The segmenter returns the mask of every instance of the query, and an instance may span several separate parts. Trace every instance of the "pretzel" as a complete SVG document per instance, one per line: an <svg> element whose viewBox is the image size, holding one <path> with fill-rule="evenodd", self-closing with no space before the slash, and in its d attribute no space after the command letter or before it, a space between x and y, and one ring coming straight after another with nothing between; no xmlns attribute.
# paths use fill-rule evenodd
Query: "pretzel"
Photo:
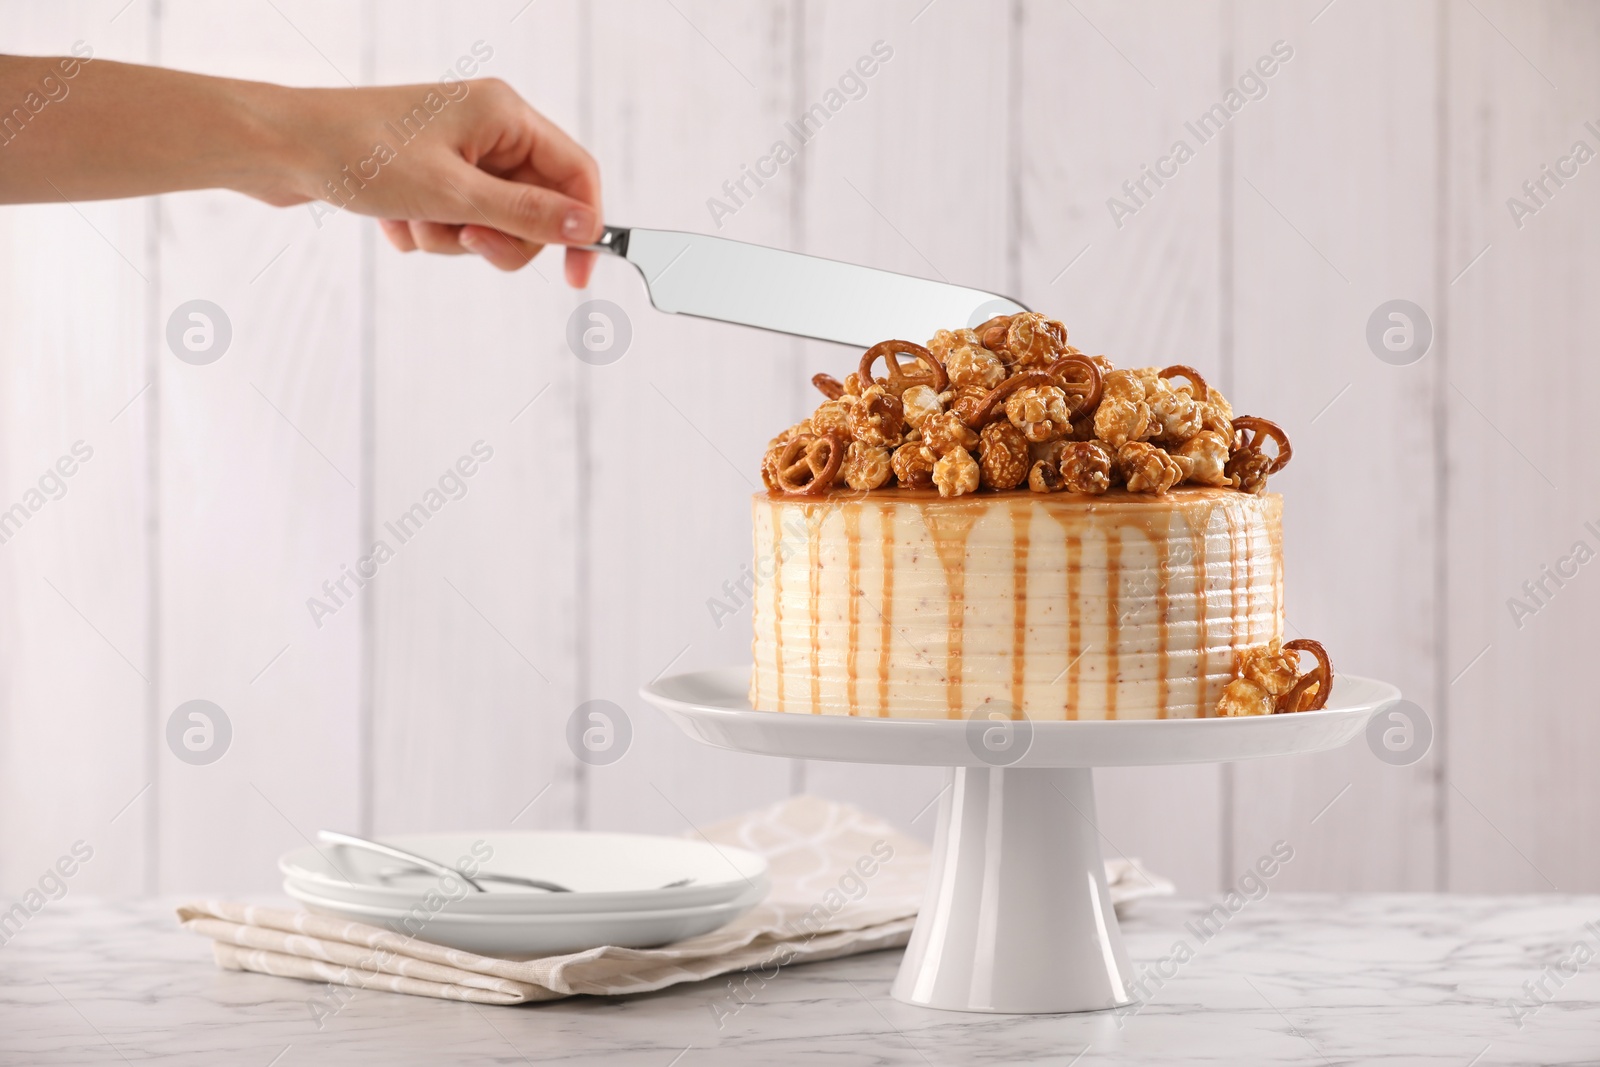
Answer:
<svg viewBox="0 0 1600 1067"><path fill-rule="evenodd" d="M974 331L979 337L984 348L998 352L1003 351L1006 338L1006 331L1015 315L996 315L976 327Z"/></svg>
<svg viewBox="0 0 1600 1067"><path fill-rule="evenodd" d="M1068 354L1054 360L1044 368L1044 372L1054 378L1053 382L1070 397L1081 397L1082 402L1069 411L1075 420L1098 407L1103 391L1103 381L1099 367L1089 358L1080 354ZM1067 371L1078 370L1086 374L1086 381L1075 381L1067 376Z"/></svg>
<svg viewBox="0 0 1600 1067"><path fill-rule="evenodd" d="M1197 391L1194 399L1202 403L1208 401L1210 390L1208 385L1198 372L1194 368L1184 365L1171 365L1158 372L1158 377L1165 379L1177 377L1187 378Z"/></svg>
<svg viewBox="0 0 1600 1067"><path fill-rule="evenodd" d="M1270 475L1276 473L1287 465L1292 455L1292 448L1285 432L1273 422L1263 418L1252 416L1239 416L1232 420L1232 427L1235 433L1235 443L1230 453L1236 454L1245 451L1261 452L1261 437L1269 437L1276 443L1276 455L1265 473Z"/></svg>
<svg viewBox="0 0 1600 1067"><path fill-rule="evenodd" d="M913 385L922 384L930 386L936 392L943 392L949 385L948 376L943 366L927 348L905 340L888 340L874 345L864 353L859 368L859 377L864 387L880 381L872 377L872 367L880 355L885 359L888 378L880 383L897 395ZM928 369L923 374L907 373L907 366L900 363L897 354L913 355L912 369L920 362Z"/></svg>
<svg viewBox="0 0 1600 1067"><path fill-rule="evenodd" d="M1060 385L1047 371L1028 371L1011 376L986 394L972 406L970 413L963 412L963 420L974 429L980 429L994 417L996 406L1003 406L1005 400L1020 388L1032 386Z"/></svg>
<svg viewBox="0 0 1600 1067"><path fill-rule="evenodd" d="M845 392L845 386L832 376L825 373L818 373L811 378L812 384L830 400L838 400Z"/></svg>
<svg viewBox="0 0 1600 1067"><path fill-rule="evenodd" d="M1333 674L1328 654L1320 642L1308 639L1299 639L1284 643L1283 648L1287 651L1299 652L1304 651L1312 652L1317 661L1317 667L1298 679L1292 688L1277 700L1274 712L1279 713L1306 710L1320 710L1325 706L1330 696ZM1303 708L1298 705L1313 682L1317 685L1317 691L1310 704Z"/></svg>
<svg viewBox="0 0 1600 1067"><path fill-rule="evenodd" d="M774 468L774 478L783 491L792 495L819 495L832 486L844 457L845 449L841 439L833 433L818 437L799 435L787 442ZM828 449L826 457L819 459L818 452L824 448Z"/></svg>

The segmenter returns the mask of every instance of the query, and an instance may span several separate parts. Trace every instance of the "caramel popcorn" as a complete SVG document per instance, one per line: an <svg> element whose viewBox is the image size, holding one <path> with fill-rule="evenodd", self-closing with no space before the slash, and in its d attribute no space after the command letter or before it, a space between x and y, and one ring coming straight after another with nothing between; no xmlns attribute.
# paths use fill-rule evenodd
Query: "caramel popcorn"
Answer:
<svg viewBox="0 0 1600 1067"><path fill-rule="evenodd" d="M902 445L893 452L891 459L891 468L900 485L907 488L928 488L932 486L932 475L937 458L921 442L912 442Z"/></svg>
<svg viewBox="0 0 1600 1067"><path fill-rule="evenodd" d="M1095 415L1094 428L1096 437L1117 448L1131 442L1141 441L1150 435L1150 409L1142 400L1126 399L1122 397L1103 398Z"/></svg>
<svg viewBox="0 0 1600 1067"><path fill-rule="evenodd" d="M965 448L956 448L940 457L933 469L933 481L942 497L955 497L976 491L980 483L980 468L978 463Z"/></svg>
<svg viewBox="0 0 1600 1067"><path fill-rule="evenodd" d="M1184 473L1182 466L1166 451L1148 443L1132 441L1121 446L1116 453L1115 470L1130 492L1166 493L1183 479Z"/></svg>
<svg viewBox="0 0 1600 1067"><path fill-rule="evenodd" d="M869 388L850 410L847 421L850 435L862 443L879 447L897 445L903 437L905 425L901 399L884 392L878 385Z"/></svg>
<svg viewBox="0 0 1600 1067"><path fill-rule="evenodd" d="M940 457L959 449L968 449L978 446L978 434L953 410L925 419L921 429L924 443L933 454Z"/></svg>
<svg viewBox="0 0 1600 1067"><path fill-rule="evenodd" d="M1041 459L1034 461L1028 475L1028 484L1031 491L1042 493L1048 493L1061 491L1066 488L1066 482L1062 475L1059 463Z"/></svg>
<svg viewBox="0 0 1600 1067"><path fill-rule="evenodd" d="M1045 442L1059 438L1071 429L1071 419L1066 403L1066 393L1056 385L1026 386L1005 399L1005 410L1008 420L1031 442Z"/></svg>
<svg viewBox="0 0 1600 1067"><path fill-rule="evenodd" d="M1275 710L1272 695L1256 684L1244 678L1236 678L1226 686L1217 706L1217 715L1225 717L1272 714Z"/></svg>
<svg viewBox="0 0 1600 1067"><path fill-rule="evenodd" d="M952 350L949 355L946 366L950 381L957 386L975 386L986 390L994 388L1007 377L1007 368L999 356L985 348L971 345L963 345Z"/></svg>
<svg viewBox="0 0 1600 1067"><path fill-rule="evenodd" d="M926 347L907 340L887 340L871 347L843 381L821 372L811 380L824 397L811 416L770 440L761 460L762 481L771 490L815 495L836 484L864 491L897 485L922 488L936 485L947 495L1028 488L1040 492L1104 493L1119 484L1136 493L1162 494L1184 484L1259 493L1290 458L1288 438L1267 419L1234 416L1231 404L1190 366L1119 369L1104 355L1089 356L1069 343L1062 323L1030 312L994 317L975 329L939 330ZM1318 685L1311 682L1298 698L1315 699Z"/></svg>
<svg viewBox="0 0 1600 1067"><path fill-rule="evenodd" d="M1059 467L1065 488L1071 492L1094 495L1106 492L1110 488L1112 469L1112 455L1104 445L1098 442L1073 442L1066 447L1061 456Z"/></svg>
<svg viewBox="0 0 1600 1067"><path fill-rule="evenodd" d="M845 437L850 435L849 420L851 412L860 402L859 397L844 395L840 397L820 404L811 417L810 422L814 432L823 434L832 433Z"/></svg>
<svg viewBox="0 0 1600 1067"><path fill-rule="evenodd" d="M1229 485L1229 478L1225 471L1228 455L1228 446L1222 437L1209 430L1200 430L1172 452L1173 457L1188 464L1185 481L1197 484L1220 487Z"/></svg>
<svg viewBox="0 0 1600 1067"><path fill-rule="evenodd" d="M846 484L853 490L868 491L880 488L887 483L892 473L889 449L864 443L858 440L849 445L843 465L843 474Z"/></svg>
<svg viewBox="0 0 1600 1067"><path fill-rule="evenodd" d="M1143 377L1136 371L1128 370L1117 370L1102 374L1102 401L1113 399L1138 402L1145 400L1145 385ZM1105 357L1095 357L1101 360Z"/></svg>
<svg viewBox="0 0 1600 1067"><path fill-rule="evenodd" d="M1289 691L1296 682L1298 674L1298 660L1293 652L1286 652L1277 638L1265 646L1245 650L1239 654L1238 672L1241 677L1254 683L1275 697L1281 696Z"/></svg>
<svg viewBox="0 0 1600 1067"><path fill-rule="evenodd" d="M1068 351L1067 330L1063 324L1038 313L1026 312L1012 316L1006 324L1000 345L1011 364L1023 369L1042 366ZM992 330L985 333L985 341L990 337Z"/></svg>
<svg viewBox="0 0 1600 1067"><path fill-rule="evenodd" d="M914 428L920 428L926 418L942 413L945 409L945 404L940 395L929 386L917 385L907 389L901 396L904 418L907 424Z"/></svg>
<svg viewBox="0 0 1600 1067"><path fill-rule="evenodd" d="M1200 431L1203 424L1203 408L1187 391L1174 390L1164 378L1152 376L1146 383L1146 402L1150 409L1152 423L1155 431L1151 436L1157 441L1179 445Z"/></svg>
<svg viewBox="0 0 1600 1067"><path fill-rule="evenodd" d="M979 462L982 484L993 489L1014 489L1027 477L1029 470L1029 444L1020 431L1008 421L998 420L984 427L980 433L979 450Z"/></svg>
<svg viewBox="0 0 1600 1067"><path fill-rule="evenodd" d="M1326 704L1333 679L1331 664L1323 646L1315 640L1301 639L1283 643L1274 638L1268 645L1244 650L1239 654L1235 677L1225 688L1217 708L1217 715L1228 716L1280 713L1320 709ZM1300 673L1298 653L1312 652L1317 665L1310 671Z"/></svg>

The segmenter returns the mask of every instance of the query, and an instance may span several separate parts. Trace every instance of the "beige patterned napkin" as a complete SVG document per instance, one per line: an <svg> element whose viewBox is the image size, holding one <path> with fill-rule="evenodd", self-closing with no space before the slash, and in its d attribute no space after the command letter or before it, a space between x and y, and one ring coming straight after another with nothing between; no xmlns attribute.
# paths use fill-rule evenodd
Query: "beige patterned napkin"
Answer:
<svg viewBox="0 0 1600 1067"><path fill-rule="evenodd" d="M443 947L377 927L304 912L217 901L195 901L177 909L182 926L213 939L214 958L221 967L326 983L308 1002L317 1021L336 1012L348 998L345 986L492 1004L515 1004L581 994L613 995L644 992L752 968L768 969L905 945L908 940L928 872L928 847L849 805L802 795L705 829L711 842L757 851L769 860L772 889L767 899L729 925L702 936L653 949L602 948L530 961L510 961ZM1119 860L1106 864L1114 903L1173 890L1170 883L1142 871L1135 862Z"/></svg>

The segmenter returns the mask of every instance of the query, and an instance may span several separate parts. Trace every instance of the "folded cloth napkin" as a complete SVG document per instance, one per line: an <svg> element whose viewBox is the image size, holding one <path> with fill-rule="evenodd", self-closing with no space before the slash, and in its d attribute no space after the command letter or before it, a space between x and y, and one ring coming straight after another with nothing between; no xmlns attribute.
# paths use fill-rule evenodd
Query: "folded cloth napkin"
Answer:
<svg viewBox="0 0 1600 1067"><path fill-rule="evenodd" d="M880 820L845 804L802 795L705 829L710 842L756 851L769 859L772 890L767 899L729 925L705 935L653 949L607 947L529 961L508 961L435 945L379 927L304 912L218 901L196 901L177 909L182 926L213 939L214 958L221 967L327 983L323 1010L331 1013L343 1003L335 987L365 988L489 1004L514 1004L582 994L616 995L644 992L737 971L834 958L907 944L930 866L928 848ZM1172 883L1141 870L1136 861L1118 860L1106 863L1113 903L1172 892Z"/></svg>

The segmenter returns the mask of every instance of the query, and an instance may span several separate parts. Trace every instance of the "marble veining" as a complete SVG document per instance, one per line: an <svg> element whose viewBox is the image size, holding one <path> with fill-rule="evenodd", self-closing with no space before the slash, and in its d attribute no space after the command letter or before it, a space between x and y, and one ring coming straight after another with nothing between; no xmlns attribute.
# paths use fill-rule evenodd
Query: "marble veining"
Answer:
<svg viewBox="0 0 1600 1067"><path fill-rule="evenodd" d="M70 898L54 903L0 949L0 1065L165 1063L206 1065L598 1063L652 1065L823 1063L833 1065L1047 1063L1062 1064L1427 1064L1432 1065L1575 1064L1600 1062L1600 956L1574 965L1574 945L1600 946L1600 896L1272 895L1242 911L1158 983L1137 1012L1063 1016L964 1015L911 1008L888 998L899 951L795 967L749 987L744 1008L728 1014L726 978L632 998L579 998L519 1008L490 1008L359 990L319 1031L306 1004L320 986L216 969L206 941L176 929L172 901L100 902ZM1164 959L1206 905L1194 900L1149 900L1138 905L1123 924L1130 954L1140 971ZM1510 1003L1536 1004L1525 985L1546 975L1544 1005L1516 1022Z"/></svg>

